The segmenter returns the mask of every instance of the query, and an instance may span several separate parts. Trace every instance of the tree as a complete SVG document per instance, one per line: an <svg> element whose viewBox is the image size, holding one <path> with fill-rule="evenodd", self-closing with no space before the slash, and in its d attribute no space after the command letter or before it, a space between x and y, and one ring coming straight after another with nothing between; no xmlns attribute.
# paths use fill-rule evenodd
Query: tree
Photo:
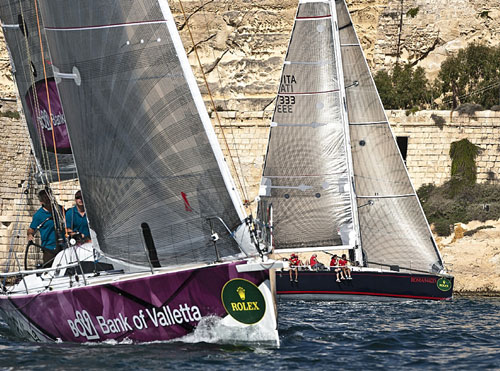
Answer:
<svg viewBox="0 0 500 371"><path fill-rule="evenodd" d="M423 68L419 67L414 68L409 62L405 64L396 64L392 72L380 71L375 75L374 79L382 101L386 109L410 109L416 107L423 108L430 103L431 89Z"/></svg>
<svg viewBox="0 0 500 371"><path fill-rule="evenodd" d="M437 82L441 92L445 97L449 97L452 108L457 108L460 104L467 103L471 103L478 104L486 108L499 104L500 64L500 48L495 48L475 43L459 51L456 55L448 57L441 65L441 69L438 75Z"/></svg>

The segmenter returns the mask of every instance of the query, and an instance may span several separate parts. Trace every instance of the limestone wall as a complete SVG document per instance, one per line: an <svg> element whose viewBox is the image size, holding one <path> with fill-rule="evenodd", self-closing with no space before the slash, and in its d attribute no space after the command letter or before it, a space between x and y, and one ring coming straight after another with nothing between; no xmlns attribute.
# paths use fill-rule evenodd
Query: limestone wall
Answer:
<svg viewBox="0 0 500 371"><path fill-rule="evenodd" d="M26 237L26 231L33 214L40 206L36 194L42 188L34 181L35 167L34 160L30 153L30 145L26 126L22 124L21 120L12 119L5 117L0 117L0 124L2 128L0 132L0 152L1 156L0 167L0 269L4 268L9 256L14 257L13 253L17 254L19 263L24 259L24 250L27 242ZM78 187L78 181L70 181L52 185L55 193L60 203L66 208L72 206L75 191ZM0 112L15 111L18 106L14 103L4 103Z"/></svg>
<svg viewBox="0 0 500 371"><path fill-rule="evenodd" d="M478 112L472 117L459 115L455 112L447 111L422 111L408 117L404 111L388 111L387 114L395 136L408 136L408 143L407 166L415 187L417 188L426 183L433 183L438 185L449 179L451 170L451 160L449 156L450 144L465 138L482 149L476 161L478 171L477 176L478 182L498 183L500 170L500 112L484 111ZM432 117L440 117L444 119L445 123L437 125Z"/></svg>

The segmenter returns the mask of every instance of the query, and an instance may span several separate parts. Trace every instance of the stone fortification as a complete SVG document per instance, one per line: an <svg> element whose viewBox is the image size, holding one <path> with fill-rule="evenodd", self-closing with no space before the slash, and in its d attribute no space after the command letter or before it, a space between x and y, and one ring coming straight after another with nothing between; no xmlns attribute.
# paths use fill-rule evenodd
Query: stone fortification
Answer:
<svg viewBox="0 0 500 371"><path fill-rule="evenodd" d="M408 137L408 143L406 165L416 188L427 183L441 184L450 178L451 170L451 161L449 153L451 143L463 139L467 139L472 143L480 147L481 151L476 159L477 169L477 180L481 183L487 182L498 184L500 171L500 112L486 111L476 112L476 116L460 115L456 112L448 111L422 111L409 115L404 111L386 111L396 137Z"/></svg>

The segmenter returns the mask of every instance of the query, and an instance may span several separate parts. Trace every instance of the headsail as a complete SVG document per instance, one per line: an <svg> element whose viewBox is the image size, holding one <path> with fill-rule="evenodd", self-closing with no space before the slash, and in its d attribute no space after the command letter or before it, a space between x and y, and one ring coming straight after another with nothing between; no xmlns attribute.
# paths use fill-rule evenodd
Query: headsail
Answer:
<svg viewBox="0 0 500 371"><path fill-rule="evenodd" d="M348 236L352 229L352 211L345 137L346 126L343 120L341 87L335 50L335 42L332 15L329 2L321 1L316 2L300 1L284 64L271 129L261 188L261 208L273 204L273 242L275 250L306 247L331 247L350 243Z"/></svg>
<svg viewBox="0 0 500 371"><path fill-rule="evenodd" d="M41 4L49 47L59 83L63 104L69 124L69 130L90 225L95 232L101 249L110 256L146 265L147 259L143 246L142 223L148 224L156 246L159 263L163 266L194 262L212 262L215 255L210 237L213 229L222 238L216 243L221 256L233 255L241 251L218 218L222 219L231 231L240 226L245 216L214 133L166 1L112 0L105 2L98 0L68 2L59 0L48 0Z"/></svg>
<svg viewBox="0 0 500 371"><path fill-rule="evenodd" d="M13 73L18 89L30 135L33 150L43 176L48 182L76 178L76 172L66 127L66 121L61 105L57 88L53 76L45 35L40 18L36 16L35 2L31 0L17 0L15 1L4 1L0 6L0 15L2 26L10 56ZM57 152L57 164L59 168L59 176L57 173L55 152Z"/></svg>
<svg viewBox="0 0 500 371"><path fill-rule="evenodd" d="M442 262L413 186L409 177L390 127L344 0L335 0L336 4L344 80L346 88L347 107L350 130L355 185L358 207L362 246L368 261L386 264L393 264L428 271L442 269Z"/></svg>

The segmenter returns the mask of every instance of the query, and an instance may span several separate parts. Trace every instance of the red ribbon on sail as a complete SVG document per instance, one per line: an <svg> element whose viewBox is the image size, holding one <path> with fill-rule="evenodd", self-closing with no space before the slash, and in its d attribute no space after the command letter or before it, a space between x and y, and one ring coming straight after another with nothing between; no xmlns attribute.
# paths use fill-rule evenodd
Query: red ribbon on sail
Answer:
<svg viewBox="0 0 500 371"><path fill-rule="evenodd" d="M181 195L184 201L185 211L192 212L192 209L187 198L186 194L183 192L181 192Z"/></svg>

